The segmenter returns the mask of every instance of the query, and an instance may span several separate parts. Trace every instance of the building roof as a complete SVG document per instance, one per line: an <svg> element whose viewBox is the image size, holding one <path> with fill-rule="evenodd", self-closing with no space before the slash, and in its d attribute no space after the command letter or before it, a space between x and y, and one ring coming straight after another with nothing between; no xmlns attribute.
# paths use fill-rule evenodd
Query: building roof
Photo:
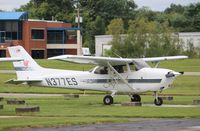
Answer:
<svg viewBox="0 0 200 131"><path fill-rule="evenodd" d="M1 22L2 20L6 21L4 20L9 20L13 21L14 19L14 21L27 20L28 18L28 13L26 12L0 12L0 18Z"/></svg>
<svg viewBox="0 0 200 131"><path fill-rule="evenodd" d="M57 21L45 20L33 19L28 19L28 21L39 22L43 22L56 23L65 23L62 21Z"/></svg>
<svg viewBox="0 0 200 131"><path fill-rule="evenodd" d="M49 28L46 30L53 31L57 31L60 30L58 31L67 30L80 30L80 28Z"/></svg>

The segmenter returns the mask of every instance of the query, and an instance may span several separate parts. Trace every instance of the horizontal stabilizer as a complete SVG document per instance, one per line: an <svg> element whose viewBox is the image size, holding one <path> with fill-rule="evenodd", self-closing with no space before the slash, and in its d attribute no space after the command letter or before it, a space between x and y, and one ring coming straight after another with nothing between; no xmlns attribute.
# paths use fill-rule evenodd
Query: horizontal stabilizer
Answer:
<svg viewBox="0 0 200 131"><path fill-rule="evenodd" d="M43 80L35 80L37 79L29 80L21 80L11 79L7 81L4 83L13 84L17 84L28 83L29 84L37 82L41 82Z"/></svg>
<svg viewBox="0 0 200 131"><path fill-rule="evenodd" d="M0 58L0 62L12 62L23 61L25 59L18 57L3 57L5 58Z"/></svg>

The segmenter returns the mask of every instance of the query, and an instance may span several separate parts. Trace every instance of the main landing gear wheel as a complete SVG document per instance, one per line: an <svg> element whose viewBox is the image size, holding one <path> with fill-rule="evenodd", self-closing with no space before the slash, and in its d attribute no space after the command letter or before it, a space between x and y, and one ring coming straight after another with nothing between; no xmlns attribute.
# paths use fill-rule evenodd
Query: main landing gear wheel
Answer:
<svg viewBox="0 0 200 131"><path fill-rule="evenodd" d="M134 94L133 96L132 94L131 101L134 102L140 102L141 100L141 99L140 95Z"/></svg>
<svg viewBox="0 0 200 131"><path fill-rule="evenodd" d="M113 102L113 97L109 95L108 95L104 97L103 101L105 105L109 105L113 104L114 100Z"/></svg>
<svg viewBox="0 0 200 131"><path fill-rule="evenodd" d="M154 104L158 106L160 106L164 103L163 102L162 98L158 97L158 98L154 100Z"/></svg>

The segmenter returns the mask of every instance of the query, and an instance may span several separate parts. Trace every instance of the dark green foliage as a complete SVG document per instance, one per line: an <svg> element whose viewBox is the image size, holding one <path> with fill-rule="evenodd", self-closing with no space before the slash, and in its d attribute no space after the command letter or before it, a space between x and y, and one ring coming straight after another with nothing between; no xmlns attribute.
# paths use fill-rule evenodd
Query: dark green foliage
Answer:
<svg viewBox="0 0 200 131"><path fill-rule="evenodd" d="M169 23L170 21L171 26L177 29L177 31L190 32L190 31L195 32L200 30L200 14L199 16L200 10L200 3L195 3L197 4L191 4L187 6L183 6L179 5L171 4L171 6L165 10L165 13L169 15L168 17Z"/></svg>
<svg viewBox="0 0 200 131"><path fill-rule="evenodd" d="M165 13L172 13L173 12L180 13L180 14L184 12L185 8L181 5L179 4L177 5L172 3L169 8L167 8L165 9Z"/></svg>
<svg viewBox="0 0 200 131"><path fill-rule="evenodd" d="M111 50L107 55L115 56L116 52L119 56L124 57L133 57L131 58L138 57L146 57L164 56L177 55L181 53L182 49L182 48L178 43L178 36L173 34L173 30L165 23L161 23L163 24L153 21L149 21L149 20L142 17L135 20L131 20L129 23L129 29L127 35L123 36L120 36L120 34L114 36L112 43L111 41L112 46Z"/></svg>
<svg viewBox="0 0 200 131"><path fill-rule="evenodd" d="M99 0L95 1L91 0L80 0L80 5L83 11L82 14L84 18L83 27L84 31L83 32L84 41L84 45L89 47L92 54L93 52L94 54L94 45L95 47L94 36L96 35L100 35L105 34L106 27L112 19L117 18L121 18L126 20L131 18L135 8L136 8L134 1L122 0Z"/></svg>
<svg viewBox="0 0 200 131"><path fill-rule="evenodd" d="M30 18L42 19L49 20L55 19L56 20L72 22L73 19L74 21L74 16L72 14L75 8L74 7L74 1L72 0L30 0L30 2L25 5L22 5L18 11L28 11L29 13Z"/></svg>

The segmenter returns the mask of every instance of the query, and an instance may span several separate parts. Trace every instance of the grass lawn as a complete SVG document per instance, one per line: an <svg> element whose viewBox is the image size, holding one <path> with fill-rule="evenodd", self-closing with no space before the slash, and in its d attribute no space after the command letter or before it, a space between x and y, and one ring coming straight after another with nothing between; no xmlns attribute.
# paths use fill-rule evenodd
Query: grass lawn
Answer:
<svg viewBox="0 0 200 131"><path fill-rule="evenodd" d="M81 125L92 124L112 123L115 122L127 122L128 120L124 118L117 118L119 119L113 118L102 118L84 117L38 117L30 116L26 117L22 116L23 117L13 118L6 118L0 119L0 131L12 130L16 130L18 129L20 131L20 128L38 128L47 127L51 127L56 125L56 127L63 126Z"/></svg>
<svg viewBox="0 0 200 131"><path fill-rule="evenodd" d="M160 63L159 67L171 69L177 71L192 72L200 72L200 59L187 59L183 60L169 61L164 61Z"/></svg>
<svg viewBox="0 0 200 131"><path fill-rule="evenodd" d="M180 95L178 94L183 95L199 95L200 97L200 76L180 76L178 77L177 77L172 86L172 88L167 89L164 91L162 92L165 94L173 94Z"/></svg>
<svg viewBox="0 0 200 131"><path fill-rule="evenodd" d="M76 125L85 124L94 124L116 122L123 122L128 121L129 118L141 117L142 118L200 118L200 112L199 108L175 108L169 107L165 108L153 106L153 107L144 106L140 107L134 107L120 106L120 102L129 101L129 96L115 96L115 105L110 106L106 106L102 104L103 95L91 96L82 96L78 99L65 100L64 97L52 97L30 98L23 98L29 106L36 105L40 106L40 112L36 113L21 113L15 114L15 107L21 107L24 105L7 105L5 101L1 102L4 104L4 109L0 111L0 116L21 116L16 118L0 118L0 130L4 130L8 128L15 127L39 127L60 126ZM165 104L192 104L192 100L200 97L198 96L175 96L173 101L164 101ZM153 103L153 97L149 96L142 96L143 104L149 103Z"/></svg>

